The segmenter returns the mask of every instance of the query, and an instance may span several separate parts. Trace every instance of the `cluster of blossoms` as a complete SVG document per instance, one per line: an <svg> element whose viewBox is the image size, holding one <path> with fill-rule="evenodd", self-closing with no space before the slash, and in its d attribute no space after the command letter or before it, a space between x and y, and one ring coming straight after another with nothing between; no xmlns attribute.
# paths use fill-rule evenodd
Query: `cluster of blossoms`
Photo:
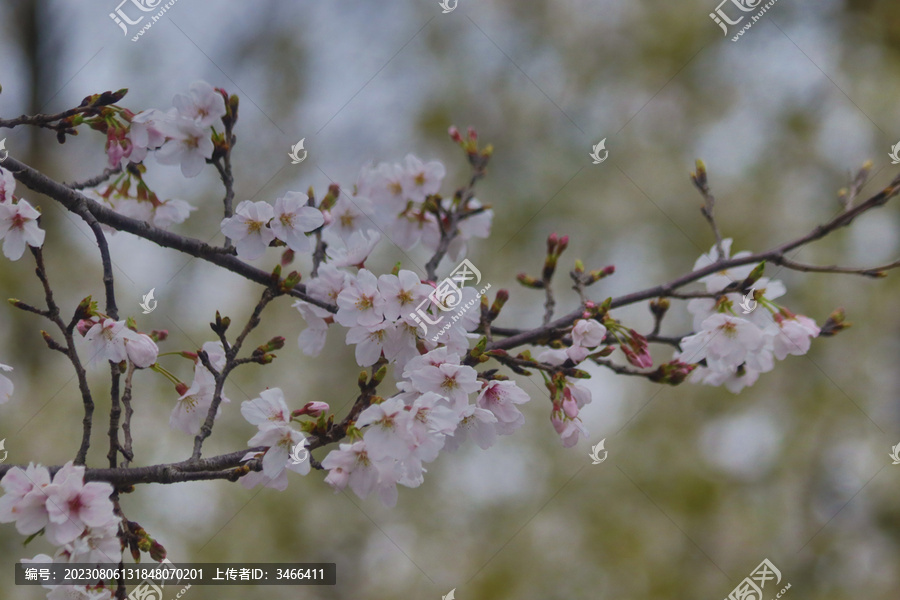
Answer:
<svg viewBox="0 0 900 600"><path fill-rule="evenodd" d="M214 147L210 132L215 133L213 127L227 112L223 92L214 88L204 81L197 81L191 85L189 94L177 94L174 98L172 108L164 112L157 109L150 109L135 115L126 111L126 115L130 120L130 127L109 127L107 131L107 153L110 167L125 166L129 163L142 163L150 150L154 150L157 162L164 165L180 165L182 174L189 178L198 175L208 159L212 158Z"/></svg>
<svg viewBox="0 0 900 600"><path fill-rule="evenodd" d="M250 401L242 402L241 413L247 421L258 427L258 432L247 444L251 446L262 446L267 448L262 460L263 471L259 472L252 472L241 479L242 485L249 489L261 483L279 490L285 490L288 484L287 469L306 476L310 471L310 460L297 461L290 457L306 445L305 436L291 425L292 420L307 415L314 417L322 417L329 409L329 404L322 402L311 402L295 413L291 413L286 404L282 389L274 388L261 392L260 397ZM257 453L252 452L243 457L245 461L257 457Z"/></svg>
<svg viewBox="0 0 900 600"><path fill-rule="evenodd" d="M789 355L804 355L809 351L812 339L819 335L820 329L811 318L794 313L772 301L787 293L782 282L762 277L753 283L752 301L764 310L744 310L739 316L735 307L743 300L739 292L724 293L715 298L697 298L690 301L687 307L693 318L694 334L681 340L682 351L675 355L680 361L700 365L688 376L688 381L716 386L723 385L735 393L756 382L760 374L773 370L775 359L782 360ZM744 282L759 266L751 264L714 273L701 279L709 293L716 294L737 283ZM716 263L718 249L714 248L696 261L694 271ZM722 245L726 260L730 253L732 239L725 239ZM733 258L748 256L750 252L741 252Z"/></svg>
<svg viewBox="0 0 900 600"><path fill-rule="evenodd" d="M220 227L223 234L232 239L239 257L247 260L251 260L262 257L270 243L277 239L295 252L308 252L313 248L306 234L322 226L326 220L321 211L308 205L309 199L304 193L288 192L285 196L277 198L274 207L266 202L243 201L239 203L233 216L223 220Z"/></svg>
<svg viewBox="0 0 900 600"><path fill-rule="evenodd" d="M357 231L378 229L383 232L400 248L407 251L420 244L429 251L436 250L441 238L441 225L428 203L436 201L432 197L438 193L446 173L444 165L437 161L424 162L412 155L408 155L403 163L383 163L363 169L357 181L357 195L340 200L331 211L333 219L332 234L346 241L353 237ZM468 201L467 208L473 215L458 222L459 234L451 243L447 253L451 260L458 261L466 254L468 239L488 237L493 217L493 211L482 207L480 202L474 198ZM443 210L450 211L454 198L446 198L441 201Z"/></svg>
<svg viewBox="0 0 900 600"><path fill-rule="evenodd" d="M573 447L578 441L580 436L587 437L587 432L579 417L580 410L592 400L591 392L586 386L579 384L576 378L557 375L554 381L549 383L552 401L551 422L560 436L565 447ZM543 350L538 356L538 360L551 365L571 364L576 367L590 356L596 353L607 334L607 328L596 320L585 318L575 322L571 332L572 345L564 348Z"/></svg>
<svg viewBox="0 0 900 600"><path fill-rule="evenodd" d="M42 247L45 237L45 231L40 228L37 221L41 213L26 200L14 197L16 183L12 173L0 167L0 238L3 242L3 253L9 259L15 261L22 257L27 246Z"/></svg>
<svg viewBox="0 0 900 600"><path fill-rule="evenodd" d="M33 535L43 530L46 539L57 548L53 556L40 554L31 559L23 559L23 563L45 564L52 563L78 563L91 564L120 562L122 554L122 545L118 535L120 519L115 513L110 497L114 490L108 482L84 482L85 466L75 466L69 461L52 478L47 467L31 464L24 470L17 468L11 469L0 482L0 487L5 493L0 499L0 523L13 523L21 535ZM70 598L104 600L112 599L110 591L104 588L88 588L84 586L47 586L51 591L48 600L61 600Z"/></svg>
<svg viewBox="0 0 900 600"><path fill-rule="evenodd" d="M470 436L483 450L492 446L498 435L510 435L524 424L524 417L516 405L527 402L530 397L513 382L504 380L481 380L474 368L460 364L460 357L443 347L408 360L397 385L399 393L388 399L377 398L360 413L350 432L351 442L342 444L323 459L321 466L329 471L325 481L339 491L348 485L362 499L375 490L385 505L393 506L397 499L397 484L415 488L422 483L425 470L422 464L434 461L442 449L454 451ZM258 432L247 445L267 447L262 460L263 471L244 476L241 481L247 488L261 484L281 490L287 486L286 470L309 473L309 461L296 462L290 457L293 451L306 445L304 434L291 426L291 421L305 415L324 419L328 404L314 401L295 413L289 411L282 391L276 388L262 392L259 398L243 403L242 413L246 420L258 427ZM258 454L251 451L243 459L257 458ZM469 401L472 394L476 394L474 403Z"/></svg>
<svg viewBox="0 0 900 600"><path fill-rule="evenodd" d="M416 488L423 482L425 470L422 464L434 461L442 449L454 451L471 436L474 442L483 449L491 448L498 435L510 435L524 424L524 417L516 405L527 402L530 397L512 381L480 379L475 368L460 364L460 356L439 348L410 360L403 371L403 379L397 382L399 394L369 406L361 412L351 433L351 442L342 444L323 459L322 466L330 472L325 480L338 491L348 486L362 499L375 490L385 505L393 506L397 499L397 484ZM472 394L476 394L474 403L469 401Z"/></svg>
<svg viewBox="0 0 900 600"><path fill-rule="evenodd" d="M151 109L135 114L123 108L119 114L123 122L111 118L103 121L102 126L107 133L106 150L110 168L132 166L102 191L86 190L85 194L94 200L128 217L148 222L157 227L165 229L185 221L196 208L181 199L160 200L154 192L147 187L141 176L143 169L140 165L152 150L158 163L164 165L180 165L184 177L193 177L199 174L206 162L212 158L215 148L214 140L222 136L214 127L226 114L225 93L201 80L192 84L188 94L176 94L172 108L167 111ZM136 179L135 194L131 194L132 179ZM115 233L113 228L105 228L108 233Z"/></svg>

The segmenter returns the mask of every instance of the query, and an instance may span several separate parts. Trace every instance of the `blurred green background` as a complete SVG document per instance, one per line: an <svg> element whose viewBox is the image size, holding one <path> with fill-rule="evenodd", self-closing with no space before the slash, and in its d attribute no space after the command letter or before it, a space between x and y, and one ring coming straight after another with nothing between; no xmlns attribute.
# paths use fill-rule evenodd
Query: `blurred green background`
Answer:
<svg viewBox="0 0 900 600"><path fill-rule="evenodd" d="M324 190L332 179L350 187L366 162L402 159L407 152L448 165L447 193L465 180L467 168L446 127L472 125L497 151L477 196L497 212L491 239L470 245L469 256L493 287L514 290L499 323L512 326L540 323L542 296L516 287L515 272L538 273L549 232L571 236L564 267L581 257L590 269L614 263L618 272L592 290L597 300L661 283L686 271L713 242L688 175L697 156L706 159L722 229L739 250L762 250L806 233L839 210L836 193L867 158L874 161L871 196L896 174L887 153L900 137L900 5L889 0L781 0L735 44L709 19L716 0L626 2L622 0L461 0L453 13L442 14L437 0L391 2L180 0L135 44L108 18L118 0L44 1L6 0L0 7L0 114L3 118L75 107L87 94L129 87L125 107L165 109L198 78L242 97L234 161L237 199L272 200L286 191ZM840 305L855 325L837 338L818 340L807 357L791 357L742 393L690 385L667 389L594 369L593 402L582 413L591 438L566 451L549 424L549 403L539 379L519 382L532 395L523 429L485 452L471 446L436 460L419 490L402 489L396 509L331 491L320 472L292 477L285 493L220 482L144 486L122 500L126 513L166 546L173 562L336 562L337 587L193 587L187 598L439 598L455 587L458 600L498 598L651 600L723 598L766 557L781 570L788 598L896 600L900 584L900 470L887 455L900 440L898 275L880 280L777 272L789 289L784 304L821 322ZM193 350L213 336L207 325L217 310L243 323L258 297L259 287L201 262L120 233L112 239L120 313L136 317L141 330L169 329L163 350ZM0 361L14 365L15 399L0 409L0 432L13 463L60 464L74 457L80 438L81 403L69 364L41 343L43 321L0 305ZM310 400L326 400L342 415L354 397L357 366L337 330L319 359L304 358L293 341L305 325L285 299L268 310L251 345L282 334L290 341L273 366L241 368L226 390L231 400L205 448L211 455L242 449L255 430L239 415L239 404L269 386L283 388L293 409ZM19 194L43 208L49 274L65 310L102 289L95 245L79 219L20 186ZM10 153L61 181L85 180L104 168L103 137L88 130L60 147L50 131L1 130ZM136 378L135 452L138 465L180 460L190 455L191 439L167 427L176 392L162 378L143 371ZM891 261L898 255L898 209L890 205L798 254L798 261L866 265ZM161 196L182 198L201 208L175 231L220 244L221 186L211 166L192 181L150 159L147 179ZM0 599L44 598L40 589L12 586L13 562L52 549L41 539L24 548L12 525L0 526ZM1 295L41 302L28 255L17 263L0 260ZM99 407L89 464L105 467L108 372L96 368L90 376ZM397 261L424 273L425 253L404 254L385 241L370 265L385 272ZM675 304L664 330L674 336L690 330L684 304ZM651 324L645 305L614 313L641 331ZM605 438L610 459L592 467L589 446ZM292 166L286 152L302 137L310 158ZM137 304L154 287L160 307L145 317ZM607 162L593 166L587 152L606 137ZM189 379L190 363L170 356L163 365ZM578 301L560 278L561 313ZM269 270L278 258L274 252L255 264Z"/></svg>

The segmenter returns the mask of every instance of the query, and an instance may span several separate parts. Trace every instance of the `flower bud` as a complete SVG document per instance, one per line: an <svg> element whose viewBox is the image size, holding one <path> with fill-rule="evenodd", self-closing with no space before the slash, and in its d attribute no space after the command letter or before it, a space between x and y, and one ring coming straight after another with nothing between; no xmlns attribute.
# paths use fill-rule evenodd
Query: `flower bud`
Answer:
<svg viewBox="0 0 900 600"><path fill-rule="evenodd" d="M557 234L554 232L549 235L547 239L547 254L550 255L554 254L559 241Z"/></svg>
<svg viewBox="0 0 900 600"><path fill-rule="evenodd" d="M516 276L517 281L524 286L533 289L543 289L543 283L535 278L528 275L524 273L521 273Z"/></svg>
<svg viewBox="0 0 900 600"><path fill-rule="evenodd" d="M318 417L328 411L330 407L328 403L319 401L313 401L307 403L304 407L293 412L292 416L308 415L314 417Z"/></svg>
<svg viewBox="0 0 900 600"><path fill-rule="evenodd" d="M76 329L81 336L85 336L86 334L91 328L95 324L94 321L87 319L82 319L77 322Z"/></svg>
<svg viewBox="0 0 900 600"><path fill-rule="evenodd" d="M138 368L146 368L156 363L159 353L159 349L155 342L146 334L136 333L133 332L124 339L126 354L129 360Z"/></svg>
<svg viewBox="0 0 900 600"><path fill-rule="evenodd" d="M155 561L159 562L163 561L167 557L167 553L164 547L156 541L154 539L151 543L149 550L150 557Z"/></svg>
<svg viewBox="0 0 900 600"><path fill-rule="evenodd" d="M462 143L462 137L460 133L458 128L454 125L449 127L448 133L452 140L457 143Z"/></svg>
<svg viewBox="0 0 900 600"><path fill-rule="evenodd" d="M509 292L504 289L500 289L497 293L488 313L488 319L492 321L496 319L505 304L509 298Z"/></svg>

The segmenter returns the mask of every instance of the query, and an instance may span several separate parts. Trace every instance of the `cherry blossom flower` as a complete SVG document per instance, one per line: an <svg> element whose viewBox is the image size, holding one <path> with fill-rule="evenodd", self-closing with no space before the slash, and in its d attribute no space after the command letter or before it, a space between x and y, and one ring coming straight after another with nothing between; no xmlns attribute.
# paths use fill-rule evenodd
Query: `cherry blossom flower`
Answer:
<svg viewBox="0 0 900 600"><path fill-rule="evenodd" d="M200 173L207 160L211 158L214 150L214 146L209 132L191 119L183 118L178 118L162 122L161 127L168 140L156 151L157 162L164 165L180 165L182 173L185 177L190 178L194 177Z"/></svg>
<svg viewBox="0 0 900 600"><path fill-rule="evenodd" d="M247 200L239 203L233 216L222 220L220 228L222 233L233 240L239 256L244 259L251 260L262 257L270 243L275 239L275 234L266 224L275 216L272 206L265 202L255 202Z"/></svg>
<svg viewBox="0 0 900 600"><path fill-rule="evenodd" d="M92 588L87 586L71 585L61 585L56 587L47 595L47 600L110 600L113 598L111 590L104 588Z"/></svg>
<svg viewBox="0 0 900 600"><path fill-rule="evenodd" d="M41 247L45 238L45 231L39 228L37 221L41 214L27 201L21 198L16 205L9 202L0 203L0 237L3 241L3 252L6 257L14 261L19 259L24 253L26 246Z"/></svg>
<svg viewBox="0 0 900 600"><path fill-rule="evenodd" d="M117 363L125 360L129 357L126 352L125 344L127 327L125 321L117 321L108 318L94 317L85 323L94 323L83 336L90 345L90 362L105 360Z"/></svg>
<svg viewBox="0 0 900 600"><path fill-rule="evenodd" d="M152 224L158 228L167 229L173 225L182 223L189 217L191 212L197 210L197 208L182 200L178 199L168 199L154 207L152 215Z"/></svg>
<svg viewBox="0 0 900 600"><path fill-rule="evenodd" d="M324 319L315 311L315 307L301 300L297 300L293 305L298 311L306 322L308 327L298 335L298 346L307 356L318 356L326 342L328 325Z"/></svg>
<svg viewBox="0 0 900 600"><path fill-rule="evenodd" d="M763 370L770 364L771 351L767 348L766 337L759 328L748 321L734 316L719 313L711 316L703 321L701 331L694 335L685 337L682 341L682 356L687 362L696 363L705 359L708 367L716 371L725 371L732 372L745 362L752 368Z"/></svg>
<svg viewBox="0 0 900 600"><path fill-rule="evenodd" d="M49 515L46 505L47 495L45 490L51 483L51 478L47 468L39 465L29 464L24 471L17 467L10 469L0 482L5 494L0 497L0 523L6 523L15 522L17 531L24 535L30 535L38 532L49 524Z"/></svg>
<svg viewBox="0 0 900 600"><path fill-rule="evenodd" d="M383 225L388 229L390 239L403 250L409 251L424 239L431 241L439 242L440 236L440 231L436 217L432 214L421 209L410 208ZM429 243L425 247L431 247L434 245Z"/></svg>
<svg viewBox="0 0 900 600"><path fill-rule="evenodd" d="M375 167L366 166L362 169L358 178L357 185L360 195L369 198L378 209L375 213L376 217L381 216L394 216L405 207L407 203L405 189L409 184L407 173L400 164L382 163Z"/></svg>
<svg viewBox="0 0 900 600"><path fill-rule="evenodd" d="M459 423L460 419L457 412L448 407L445 399L437 394L431 392L423 394L409 394L415 397L410 406L409 435L414 445L414 456L423 462L431 462L436 459L445 442L445 436L453 434Z"/></svg>
<svg viewBox="0 0 900 600"><path fill-rule="evenodd" d="M125 351L128 358L137 368L146 368L156 363L158 357L159 349L157 345L148 335L132 331L126 328L123 332L124 338Z"/></svg>
<svg viewBox="0 0 900 600"><path fill-rule="evenodd" d="M438 366L425 365L409 373L409 379L416 390L423 393L428 392L433 392L445 397L450 401L454 408L459 409L468 404L468 395L481 389L481 385L477 380L477 371L469 366L446 362Z"/></svg>
<svg viewBox="0 0 900 600"><path fill-rule="evenodd" d="M717 271L698 280L705 284L708 292L718 292L732 283L744 281L757 265L750 264ZM693 270L696 271L710 266L720 260L717 247L713 246L709 253L702 255L695 263ZM724 254L721 260L726 260L730 258L737 259L750 256L751 252L743 251L738 253L731 257L730 253L733 240L729 238L722 240L722 247Z"/></svg>
<svg viewBox="0 0 900 600"><path fill-rule="evenodd" d="M341 443L338 450L333 450L322 460L321 465L330 472L325 478L325 482L332 486L336 491L345 489L348 485L359 498L365 499L376 487L383 472L389 478L393 472L393 466L390 459L376 460L369 456L366 441L360 441L352 444Z"/></svg>
<svg viewBox="0 0 900 600"><path fill-rule="evenodd" d="M0 405L4 404L10 401L14 388L14 384L7 376L0 374ZM7 365L0 363L0 371L4 371L8 372L13 370L13 368Z"/></svg>
<svg viewBox="0 0 900 600"><path fill-rule="evenodd" d="M330 264L324 264L319 269L317 276L307 283L307 290L310 295L316 299L334 304L337 304L337 297L344 288L350 285L352 278L349 274L341 270ZM331 315L328 312L313 306L310 306L313 311L321 310L324 313L318 315L322 317Z"/></svg>
<svg viewBox="0 0 900 600"><path fill-rule="evenodd" d="M402 460L408 457L411 452L413 443L409 433L411 417L402 399L394 397L377 404L373 404L361 412L355 424L361 429L366 427L363 437L369 456L376 460L387 458Z"/></svg>
<svg viewBox="0 0 900 600"><path fill-rule="evenodd" d="M361 268L381 239L381 234L376 231L359 231L351 235L344 248L333 248L327 253L331 259L331 264L336 267L346 267L355 266Z"/></svg>
<svg viewBox="0 0 900 600"><path fill-rule="evenodd" d="M373 365L378 361L382 354L383 349L388 340L388 331L394 327L386 321L378 325L370 327L366 327L356 326L349 329L346 336L346 342L348 345L355 344L355 357L358 365L365 367Z"/></svg>
<svg viewBox="0 0 900 600"><path fill-rule="evenodd" d="M607 333L607 329L602 324L595 320L591 319L579 319L575 324L572 330L572 334L573 344L586 348L593 349L600 345Z"/></svg>
<svg viewBox="0 0 900 600"><path fill-rule="evenodd" d="M210 363L213 368L220 372L226 366L227 359L223 345L221 341L213 341L209 342L205 342L201 347L202 351L206 353Z"/></svg>
<svg viewBox="0 0 900 600"><path fill-rule="evenodd" d="M310 460L305 460L295 465L290 458L293 448L301 444L305 446L305 435L287 425L271 425L261 427L257 434L248 441L248 446L267 446L266 451L262 461L263 473L266 477L273 479L277 478L287 469L306 475L310 470Z"/></svg>
<svg viewBox="0 0 900 600"><path fill-rule="evenodd" d="M811 339L817 337L821 331L814 320L802 315L794 315L786 311L789 316L779 313L774 316L775 322L766 332L771 336L774 355L779 360L783 360L789 355L804 355L809 351L811 344Z"/></svg>
<svg viewBox="0 0 900 600"><path fill-rule="evenodd" d="M496 440L497 433L496 426L498 419L491 411L481 408L476 405L471 404L466 406L458 413L459 423L454 433L445 440L445 449L453 452L471 436L478 446L483 449L487 449L493 445Z"/></svg>
<svg viewBox="0 0 900 600"><path fill-rule="evenodd" d="M76 466L70 461L56 473L51 484L44 489L49 522L45 531L48 540L55 545L62 545L73 541L89 527L105 527L116 520L110 496L113 492L112 486L105 482L94 482L84 483L84 466Z"/></svg>
<svg viewBox="0 0 900 600"><path fill-rule="evenodd" d="M288 469L282 469L280 473L273 478L267 475L262 471L253 471L241 477L239 481L245 489L251 489L261 484L265 487L274 489L278 491L284 491L288 486ZM250 452L242 458L242 462L261 457L263 454L256 452Z"/></svg>
<svg viewBox="0 0 900 600"><path fill-rule="evenodd" d="M588 434L579 418L571 418L560 411L554 411L551 416L551 422L560 437L564 447L569 448L577 444L579 436L587 438Z"/></svg>
<svg viewBox="0 0 900 600"><path fill-rule="evenodd" d="M528 402L531 398L512 381L489 381L483 388L479 394L475 404L479 407L489 411L496 417L497 421L495 428L498 434L507 435L512 433L523 425L525 421L524 416L515 405Z"/></svg>
<svg viewBox="0 0 900 600"><path fill-rule="evenodd" d="M200 127L206 128L212 126L226 114L226 108L223 96L205 81L197 81L191 84L189 94L176 94L173 100L173 104L180 116L191 120Z"/></svg>
<svg viewBox="0 0 900 600"><path fill-rule="evenodd" d="M0 204L11 204L16 185L16 181L12 173L9 171L0 167Z"/></svg>
<svg viewBox="0 0 900 600"><path fill-rule="evenodd" d="M242 402L241 407L241 413L247 421L261 429L265 427L288 425L291 419L291 412L287 406L283 392L280 388L272 388L261 392L259 397L253 400Z"/></svg>
<svg viewBox="0 0 900 600"><path fill-rule="evenodd" d="M398 368L402 371L405 367L408 361L420 355L417 346L417 339L416 326L410 323L404 318L387 329L387 338L382 349L386 359L396 363Z"/></svg>
<svg viewBox="0 0 900 600"><path fill-rule="evenodd" d="M140 163L145 159L149 150L155 150L164 144L166 137L161 124L172 119L174 115L168 115L156 109L150 109L137 114L132 118L128 135L133 147L130 158L131 162Z"/></svg>
<svg viewBox="0 0 900 600"><path fill-rule="evenodd" d="M432 161L425 163L410 153L406 158L405 170L406 174L403 190L408 200L415 202L423 202L428 195L432 195L437 193L446 174L446 169L443 164L438 161Z"/></svg>
<svg viewBox="0 0 900 600"><path fill-rule="evenodd" d="M241 412L245 419L258 427L258 432L248 442L249 446L267 446L262 462L264 476L280 485L284 470L289 469L304 475L310 472L310 464L308 460L296 464L289 458L296 445L305 444L305 436L291 427L291 413L286 404L283 391L278 387L262 391L257 399L242 402Z"/></svg>
<svg viewBox="0 0 900 600"><path fill-rule="evenodd" d="M121 543L118 537L118 521L114 517L107 525L99 527L88 527L74 540L62 546L58 552L61 557L65 557L68 563L84 563L91 564L117 562L121 557L122 552Z"/></svg>
<svg viewBox="0 0 900 600"><path fill-rule="evenodd" d="M370 271L362 269L344 290L338 295L337 304L339 309L334 318L344 327L352 327L358 325L364 327L370 327L380 324L384 318L383 310L386 302L378 289L378 280Z"/></svg>
<svg viewBox="0 0 900 600"><path fill-rule="evenodd" d="M307 205L308 197L304 194L296 192L288 192L285 196L277 198L274 207L274 217L271 222L271 227L276 238L286 243L290 249L296 252L308 252L312 248L310 241L305 234L321 227L325 221L321 211Z"/></svg>
<svg viewBox="0 0 900 600"><path fill-rule="evenodd" d="M215 379L211 372L202 365L195 365L194 378L191 386L186 389L179 398L170 416L169 424L171 428L179 430L195 436L200 430L201 425L207 417L215 395ZM222 404L226 404L231 401L223 394L215 418L220 417Z"/></svg>
<svg viewBox="0 0 900 600"><path fill-rule="evenodd" d="M375 229L374 225L366 215L371 206L369 200L360 196L350 197L343 193L330 210L331 222L323 230L330 241L341 240L348 244L351 237L358 232Z"/></svg>
<svg viewBox="0 0 900 600"><path fill-rule="evenodd" d="M408 270L400 270L397 275L385 274L378 277L378 290L385 299L384 317L390 321L396 321L402 316L406 316L413 310L431 293L432 289L429 285L422 283L418 275Z"/></svg>
<svg viewBox="0 0 900 600"><path fill-rule="evenodd" d="M738 393L743 389L752 385L757 381L761 371L743 365L734 371L717 371L701 366L699 366L687 376L687 381L694 383L698 383L713 386L724 386L733 393Z"/></svg>

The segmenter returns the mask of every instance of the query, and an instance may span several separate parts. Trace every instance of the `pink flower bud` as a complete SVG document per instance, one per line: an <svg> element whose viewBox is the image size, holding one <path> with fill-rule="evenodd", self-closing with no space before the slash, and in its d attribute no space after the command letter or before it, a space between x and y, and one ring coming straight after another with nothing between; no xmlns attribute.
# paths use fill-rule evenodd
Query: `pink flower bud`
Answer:
<svg viewBox="0 0 900 600"><path fill-rule="evenodd" d="M138 368L146 368L152 365L157 361L159 350L157 345L149 336L132 332L133 335L128 335L125 340L125 350L129 360Z"/></svg>
<svg viewBox="0 0 900 600"><path fill-rule="evenodd" d="M573 419L577 417L579 413L579 409L577 404L574 398L570 394L566 394L566 398L563 402L563 409L566 415L571 419Z"/></svg>
<svg viewBox="0 0 900 600"><path fill-rule="evenodd" d="M317 417L326 412L331 408L327 402L314 401L308 403L301 409L293 413L296 415L302 415L306 414L315 417Z"/></svg>
<svg viewBox="0 0 900 600"><path fill-rule="evenodd" d="M453 141L458 143L462 143L462 137L457 127L456 126L452 126L448 129L448 133Z"/></svg>
<svg viewBox="0 0 900 600"><path fill-rule="evenodd" d="M83 336L92 328L95 322L89 319L83 319L78 322L76 327L77 331Z"/></svg>

